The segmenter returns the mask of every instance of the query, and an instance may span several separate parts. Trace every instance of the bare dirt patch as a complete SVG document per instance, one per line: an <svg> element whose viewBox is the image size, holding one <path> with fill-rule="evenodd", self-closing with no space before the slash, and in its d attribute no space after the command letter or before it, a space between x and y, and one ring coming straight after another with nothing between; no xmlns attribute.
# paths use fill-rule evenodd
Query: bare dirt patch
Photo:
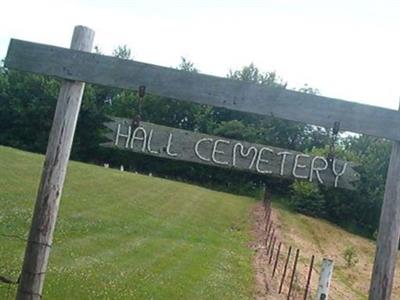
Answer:
<svg viewBox="0 0 400 300"><path fill-rule="evenodd" d="M276 292L278 289L278 282L271 277L273 267L269 264L269 255L267 255L266 238L266 233L265 229L266 225L266 214L264 206L262 202L255 205L252 211L253 225L252 231L253 241L250 246L255 252L253 261L253 265L255 272L255 285L254 298L257 300L273 300L286 299L285 295L280 295ZM275 236L279 237L279 226L275 226ZM272 219L274 224L276 224L276 217L272 211Z"/></svg>

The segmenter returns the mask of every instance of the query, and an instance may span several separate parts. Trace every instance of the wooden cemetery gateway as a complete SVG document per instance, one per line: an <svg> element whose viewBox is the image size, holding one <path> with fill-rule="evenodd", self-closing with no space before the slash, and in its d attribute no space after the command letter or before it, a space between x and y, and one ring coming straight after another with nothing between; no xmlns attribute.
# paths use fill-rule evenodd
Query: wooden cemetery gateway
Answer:
<svg viewBox="0 0 400 300"><path fill-rule="evenodd" d="M63 78L48 144L43 171L36 202L16 299L41 299L42 290L64 181L85 82L135 90L144 85L148 92L169 98L184 100L267 116L271 116L330 128L339 122L341 129L394 140L388 173L377 242L377 248L369 294L369 300L386 300L391 298L400 226L400 112L392 110L292 91L284 89L183 71L127 60L90 53L95 33L87 27L77 26L74 31L70 49L11 39L5 63L7 68ZM145 153L157 156L237 169L269 175L304 179L326 185L351 189L358 176L351 163L335 160L329 164L325 158L303 154L283 149L220 138L142 122L136 126L129 126L131 121L116 118L106 125L111 129L109 146Z"/></svg>

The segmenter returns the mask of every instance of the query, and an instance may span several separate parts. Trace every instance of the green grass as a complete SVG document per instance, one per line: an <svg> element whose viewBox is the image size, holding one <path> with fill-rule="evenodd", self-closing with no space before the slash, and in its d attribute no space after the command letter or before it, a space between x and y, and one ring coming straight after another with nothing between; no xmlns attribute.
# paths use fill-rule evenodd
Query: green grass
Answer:
<svg viewBox="0 0 400 300"><path fill-rule="evenodd" d="M250 239L249 228L249 214L254 201L248 198L213 191L191 185L79 163L71 161L63 194L44 290L44 299L251 299L253 281L252 252L247 246ZM42 156L0 146L0 275L16 278L20 270L26 242L3 235L14 235L26 238L29 227L43 160ZM0 283L0 299L13 299L15 292L15 286L10 287Z"/></svg>

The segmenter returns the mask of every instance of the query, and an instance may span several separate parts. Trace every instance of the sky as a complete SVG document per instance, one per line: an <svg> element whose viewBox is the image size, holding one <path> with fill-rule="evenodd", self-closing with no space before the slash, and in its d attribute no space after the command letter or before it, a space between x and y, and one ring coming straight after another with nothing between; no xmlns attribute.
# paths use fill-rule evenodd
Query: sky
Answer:
<svg viewBox="0 0 400 300"><path fill-rule="evenodd" d="M182 1L124 0L82 0L59 1L55 0L3 0L0 9L0 60L5 57L10 37L68 48L74 25L83 25L91 28L96 32L95 43L104 54L110 55L117 46L126 45L131 49L134 60L170 67L177 67L182 57L192 61L201 73L222 76L226 76L230 70L236 70L253 62L262 72L274 71L287 83L289 88L302 88L305 84L317 89L325 96L395 109L399 107L400 89L400 0L303 0L266 0L262 1L248 0L186 0Z"/></svg>

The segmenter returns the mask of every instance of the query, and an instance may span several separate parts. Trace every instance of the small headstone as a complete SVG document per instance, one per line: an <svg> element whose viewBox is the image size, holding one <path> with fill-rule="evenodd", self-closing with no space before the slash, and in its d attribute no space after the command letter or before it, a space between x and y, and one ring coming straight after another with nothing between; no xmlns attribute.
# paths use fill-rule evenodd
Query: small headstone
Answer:
<svg viewBox="0 0 400 300"><path fill-rule="evenodd" d="M124 170L124 166L122 164L120 167L120 171L123 172Z"/></svg>

